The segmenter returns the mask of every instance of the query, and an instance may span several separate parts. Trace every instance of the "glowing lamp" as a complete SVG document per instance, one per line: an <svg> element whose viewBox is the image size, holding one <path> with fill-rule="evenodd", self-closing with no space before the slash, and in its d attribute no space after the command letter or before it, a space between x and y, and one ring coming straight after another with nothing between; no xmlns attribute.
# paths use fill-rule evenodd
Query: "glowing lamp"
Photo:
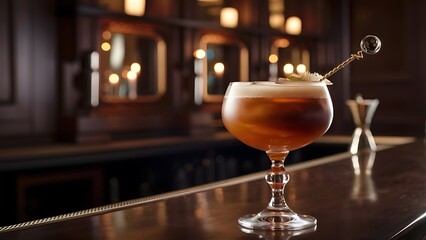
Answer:
<svg viewBox="0 0 426 240"><path fill-rule="evenodd" d="M194 51L194 57L197 59L202 59L206 56L206 52L202 49L197 49L199 50Z"/></svg>
<svg viewBox="0 0 426 240"><path fill-rule="evenodd" d="M222 77L224 72L225 68L224 64L220 62L217 62L214 66L214 71L216 75L216 76L221 77Z"/></svg>
<svg viewBox="0 0 426 240"><path fill-rule="evenodd" d="M271 27L275 29L279 29L284 26L284 20L285 22L284 15L280 13L272 13L274 14L270 14L269 19L269 23L270 27Z"/></svg>
<svg viewBox="0 0 426 240"><path fill-rule="evenodd" d="M227 8L222 8L220 14L220 22L221 26L230 28L234 28L238 26L238 13L237 9L229 7L225 7Z"/></svg>
<svg viewBox="0 0 426 240"><path fill-rule="evenodd" d="M146 2L145 0L125 0L124 5L124 10L127 15L139 16L143 16L145 12L145 8Z"/></svg>
<svg viewBox="0 0 426 240"><path fill-rule="evenodd" d="M299 74L307 72L305 71L307 70L305 65L304 64L300 64L296 66L296 70Z"/></svg>
<svg viewBox="0 0 426 240"><path fill-rule="evenodd" d="M285 75L289 75L293 73L294 71L294 66L292 64L288 63L284 65L283 70L285 74Z"/></svg>
<svg viewBox="0 0 426 240"><path fill-rule="evenodd" d="M292 16L294 17L290 17L286 20L285 29L288 34L296 35L300 35L302 31L302 20L298 17Z"/></svg>

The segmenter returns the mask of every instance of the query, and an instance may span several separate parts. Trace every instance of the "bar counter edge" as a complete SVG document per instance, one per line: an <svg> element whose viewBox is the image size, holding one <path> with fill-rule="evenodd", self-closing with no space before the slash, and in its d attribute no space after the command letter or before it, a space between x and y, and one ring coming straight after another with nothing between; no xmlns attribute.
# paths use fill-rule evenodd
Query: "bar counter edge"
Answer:
<svg viewBox="0 0 426 240"><path fill-rule="evenodd" d="M188 188L150 196L116 203L69 213L29 221L5 226L0 226L0 233L20 230L37 226L84 217L115 211L155 201L182 196L199 192L246 182L263 178L265 173L263 171L242 176ZM290 172L339 161L347 158L353 155L349 152L344 152L304 162L293 164L287 167L286 170ZM378 137L376 140L378 144L378 151L415 142L417 138L411 137ZM340 143L348 141L348 137L342 136L337 136L321 140L319 142L323 141L330 142L338 142ZM407 225L407 229L411 226ZM400 231L404 233L404 229Z"/></svg>

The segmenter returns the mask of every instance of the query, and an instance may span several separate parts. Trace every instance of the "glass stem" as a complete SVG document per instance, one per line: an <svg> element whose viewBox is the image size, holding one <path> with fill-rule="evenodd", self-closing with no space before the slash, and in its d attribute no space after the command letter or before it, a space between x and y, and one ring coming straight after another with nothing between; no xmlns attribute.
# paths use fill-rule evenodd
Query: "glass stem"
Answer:
<svg viewBox="0 0 426 240"><path fill-rule="evenodd" d="M284 189L286 184L289 180L289 175L286 171L284 166L284 162L289 152L287 151L266 151L267 154L272 162L271 167L267 173L265 177L266 182L270 185L272 192L272 197L267 208L268 210L279 211L286 211L291 212L285 200L284 195Z"/></svg>

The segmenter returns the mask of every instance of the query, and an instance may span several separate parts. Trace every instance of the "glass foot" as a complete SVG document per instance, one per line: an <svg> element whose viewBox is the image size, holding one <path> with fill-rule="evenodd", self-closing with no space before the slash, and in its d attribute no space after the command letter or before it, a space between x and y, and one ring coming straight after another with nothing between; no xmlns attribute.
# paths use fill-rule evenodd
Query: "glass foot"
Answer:
<svg viewBox="0 0 426 240"><path fill-rule="evenodd" d="M261 213L248 215L239 218L238 223L242 226L246 228L253 229L258 229L281 230L298 230L316 227L317 221L314 217L307 215L299 215L293 212L279 212L262 211Z"/></svg>
<svg viewBox="0 0 426 240"><path fill-rule="evenodd" d="M257 235L259 239L272 240L287 240L292 239L292 237L308 234L316 231L316 226L299 230L294 230L276 231L272 231L268 229L250 229L240 226L240 230L245 233Z"/></svg>

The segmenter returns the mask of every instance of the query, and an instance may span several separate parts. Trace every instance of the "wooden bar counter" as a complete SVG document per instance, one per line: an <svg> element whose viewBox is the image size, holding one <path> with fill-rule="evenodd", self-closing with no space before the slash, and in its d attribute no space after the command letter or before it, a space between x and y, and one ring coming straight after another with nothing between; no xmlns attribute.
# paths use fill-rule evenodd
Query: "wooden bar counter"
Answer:
<svg viewBox="0 0 426 240"><path fill-rule="evenodd" d="M251 213L256 213L266 206L270 198L270 189L263 179L264 173L258 173L188 189L119 203L15 225L0 227L0 239L127 239L259 239L260 234L265 239L426 239L426 144L424 140L418 140L414 142L393 147L383 147L375 153L365 152L352 156L348 153L339 154L286 167L292 177L286 188L286 198L290 207L298 213L315 216L318 221L317 229L309 229L305 232L271 231L252 232L240 228L237 222L238 217Z"/></svg>

